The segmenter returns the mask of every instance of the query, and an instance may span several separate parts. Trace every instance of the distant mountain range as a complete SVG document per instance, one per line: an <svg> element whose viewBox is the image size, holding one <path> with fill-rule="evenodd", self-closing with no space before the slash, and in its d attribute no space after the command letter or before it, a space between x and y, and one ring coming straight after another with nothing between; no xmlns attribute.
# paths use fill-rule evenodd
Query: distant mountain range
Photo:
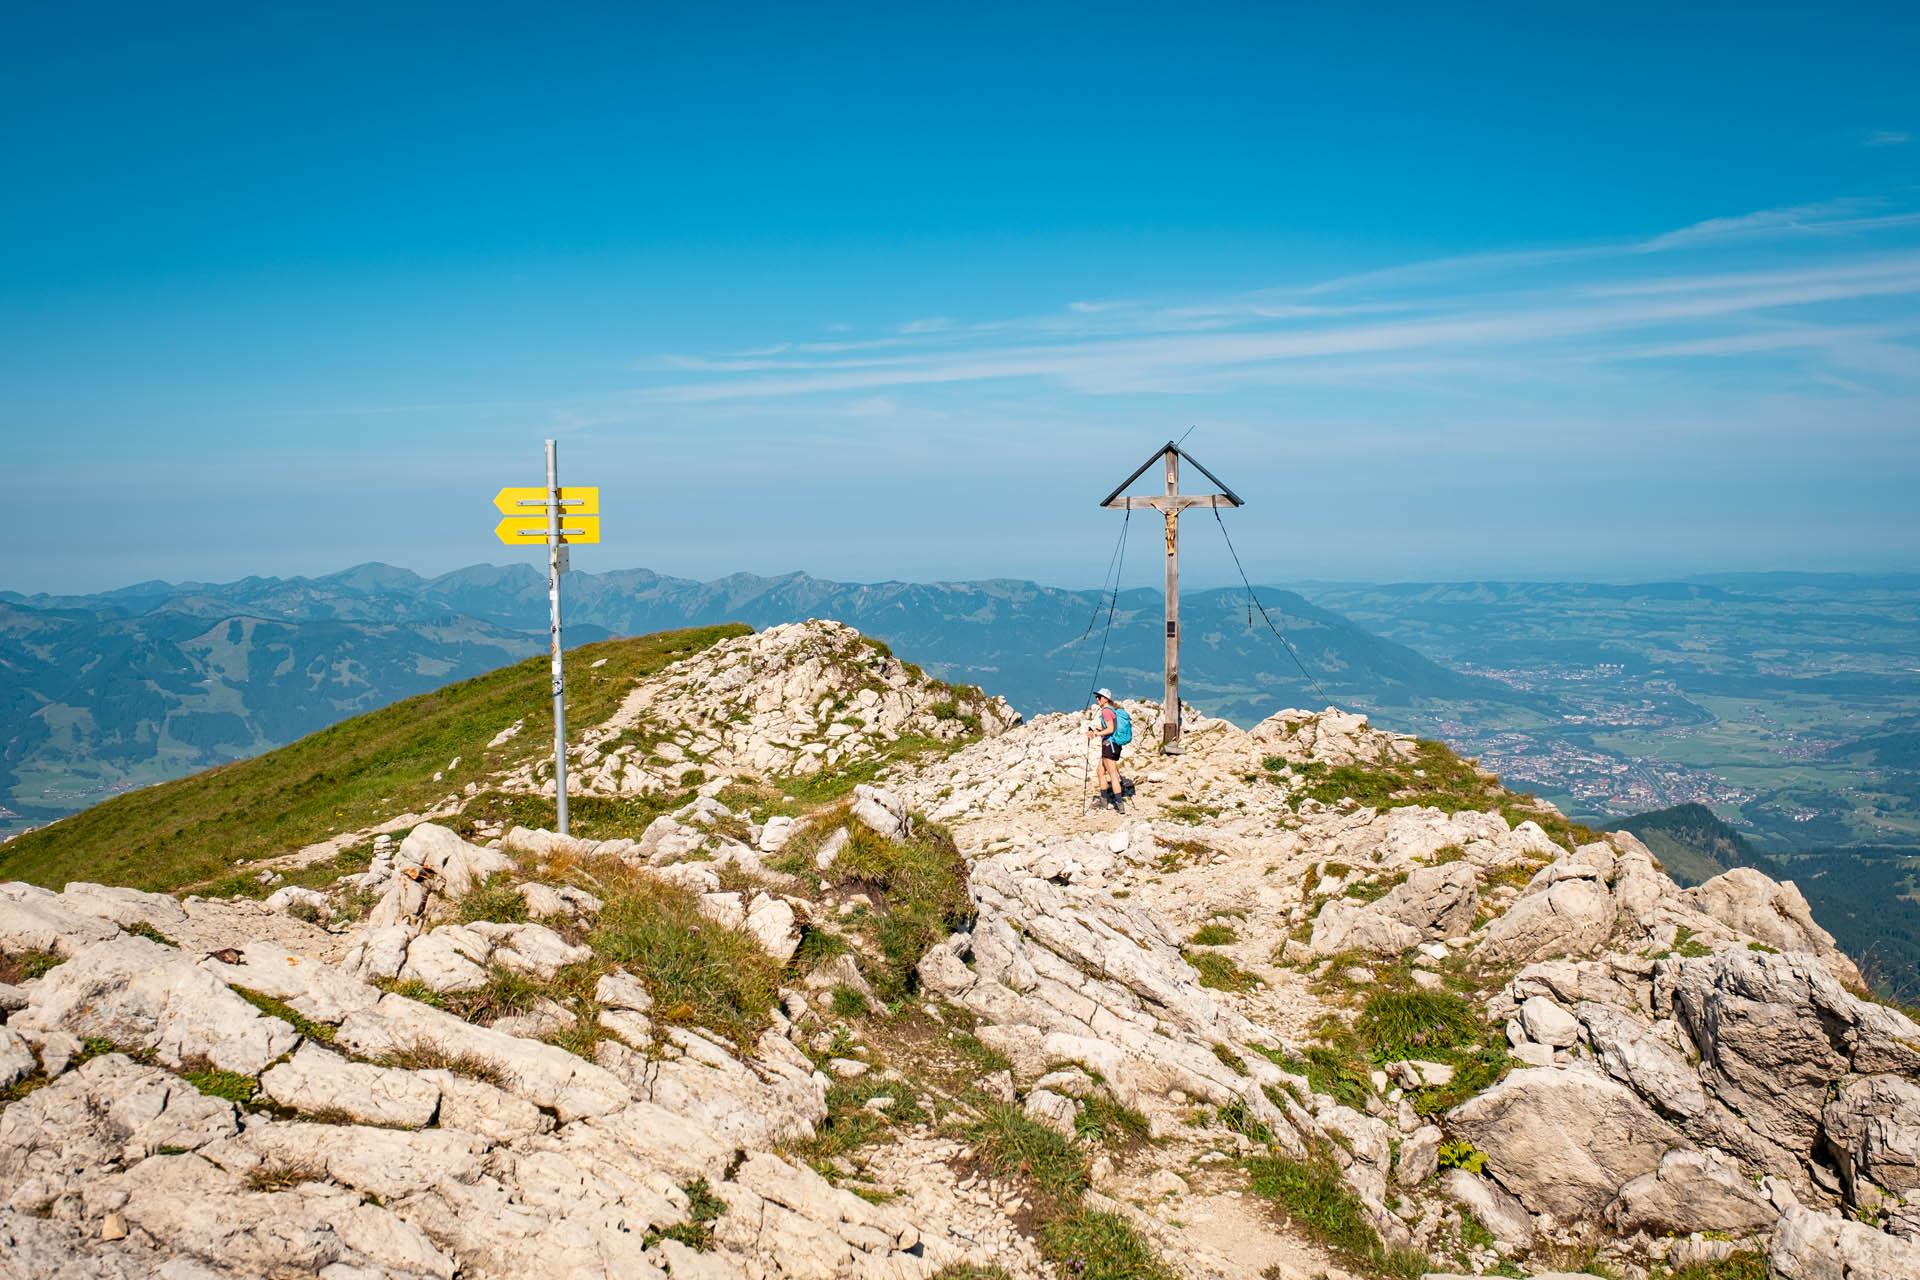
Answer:
<svg viewBox="0 0 1920 1280"><path fill-rule="evenodd" d="M341 719L502 665L544 648L547 626L546 578L530 566L476 566L428 579L392 566L369 564L317 579L249 578L226 584L150 582L92 596L0 595L0 800L16 829L82 808L112 791L176 776L285 743ZM1133 589L1112 597L1021 582L841 584L809 577L736 575L705 583L631 570L567 576L565 607L568 644L691 625L738 620L759 627L810 617L834 617L886 641L945 678L984 686L1029 714L1079 705L1098 677L1124 695L1158 696L1163 638L1159 592ZM1245 724L1283 706L1340 705L1413 717L1443 706L1449 715L1540 718L1552 713L1552 698L1452 670L1287 591L1262 587L1258 596L1292 643L1290 655L1240 591L1208 590L1183 595L1185 697L1204 710Z"/></svg>

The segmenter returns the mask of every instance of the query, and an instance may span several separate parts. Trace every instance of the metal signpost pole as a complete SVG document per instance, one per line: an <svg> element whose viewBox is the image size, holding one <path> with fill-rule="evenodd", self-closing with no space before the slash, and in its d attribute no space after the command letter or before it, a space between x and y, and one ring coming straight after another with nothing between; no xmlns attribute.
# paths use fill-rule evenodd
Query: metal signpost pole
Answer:
<svg viewBox="0 0 1920 1280"><path fill-rule="evenodd" d="M561 539L562 499L557 473L555 440L545 440L547 492L547 539L549 555L549 589L551 645L551 671L554 729L554 780L556 796L557 832L563 836L569 834L568 804L565 761L566 741L561 605L560 600L563 546Z"/></svg>

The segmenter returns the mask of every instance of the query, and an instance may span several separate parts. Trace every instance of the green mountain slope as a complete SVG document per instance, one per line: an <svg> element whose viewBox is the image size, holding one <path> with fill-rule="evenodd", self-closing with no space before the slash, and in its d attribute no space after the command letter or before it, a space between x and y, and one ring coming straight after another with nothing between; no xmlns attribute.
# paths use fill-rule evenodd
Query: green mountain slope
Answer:
<svg viewBox="0 0 1920 1280"><path fill-rule="evenodd" d="M57 888L69 881L88 880L158 890L211 882L233 873L235 864L285 853L342 831L362 829L436 801L468 775L476 778L552 751L552 719L547 656L542 655L346 720L271 752L120 796L0 845L0 880L24 880ZM568 651L569 717L580 724L604 721L637 678L750 628L733 623L595 643ZM488 743L517 721L521 731L497 747ZM443 781L434 780L458 757L462 767Z"/></svg>

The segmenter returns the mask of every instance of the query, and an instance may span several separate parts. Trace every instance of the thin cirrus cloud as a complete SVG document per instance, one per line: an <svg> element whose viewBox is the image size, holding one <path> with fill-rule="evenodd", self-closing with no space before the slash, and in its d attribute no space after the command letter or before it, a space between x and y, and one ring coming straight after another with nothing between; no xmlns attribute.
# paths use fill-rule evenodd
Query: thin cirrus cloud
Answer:
<svg viewBox="0 0 1920 1280"><path fill-rule="evenodd" d="M1069 303L1050 315L946 325L925 333L898 331L875 344L782 344L777 353L666 357L669 374L644 392L651 400L684 403L797 399L825 394L1038 380L1087 395L1172 389L1199 393L1273 381L1408 380L1540 376L1543 369L1623 362L1790 353L1808 366L1784 372L1814 386L1836 387L1837 368L1865 369L1903 387L1913 377L1912 362L1901 357L1916 328L1913 299L1920 294L1920 249L1910 244L1920 213L1888 211L1872 200L1832 200L1704 221L1649 239L1610 245L1449 258L1219 299L1164 303ZM1871 386L1846 377L1847 394L1865 394Z"/></svg>

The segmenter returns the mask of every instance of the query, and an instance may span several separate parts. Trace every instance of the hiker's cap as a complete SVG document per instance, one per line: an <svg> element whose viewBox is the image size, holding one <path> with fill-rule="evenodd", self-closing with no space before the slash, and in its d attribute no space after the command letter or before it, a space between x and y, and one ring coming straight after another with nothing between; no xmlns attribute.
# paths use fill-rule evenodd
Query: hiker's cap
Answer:
<svg viewBox="0 0 1920 1280"><path fill-rule="evenodd" d="M1097 697L1111 700L1112 695L1109 689L1102 687L1095 692Z"/></svg>

